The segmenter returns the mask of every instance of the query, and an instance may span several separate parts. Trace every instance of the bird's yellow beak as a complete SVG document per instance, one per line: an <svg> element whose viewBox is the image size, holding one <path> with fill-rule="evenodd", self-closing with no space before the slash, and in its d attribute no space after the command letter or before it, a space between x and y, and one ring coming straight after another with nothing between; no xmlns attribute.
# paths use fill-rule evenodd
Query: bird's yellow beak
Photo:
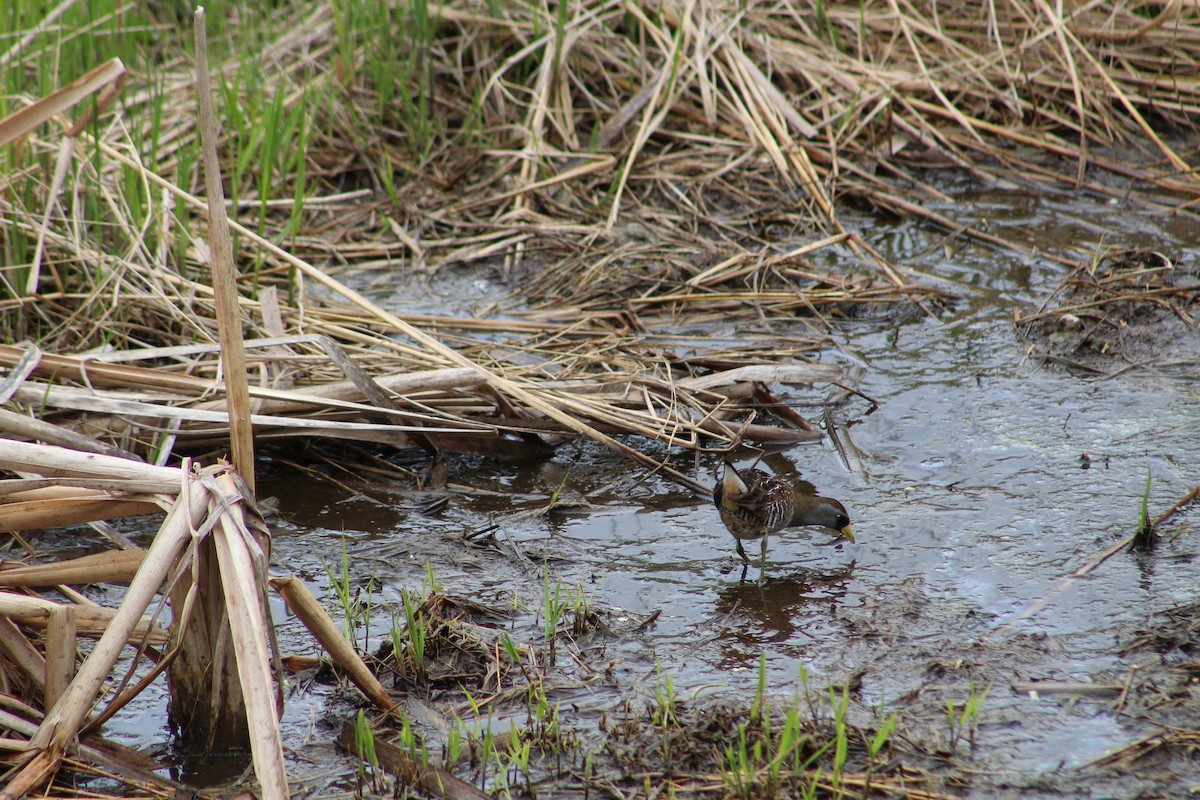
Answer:
<svg viewBox="0 0 1200 800"><path fill-rule="evenodd" d="M853 543L856 542L851 525L847 525L840 530L843 537Z"/></svg>

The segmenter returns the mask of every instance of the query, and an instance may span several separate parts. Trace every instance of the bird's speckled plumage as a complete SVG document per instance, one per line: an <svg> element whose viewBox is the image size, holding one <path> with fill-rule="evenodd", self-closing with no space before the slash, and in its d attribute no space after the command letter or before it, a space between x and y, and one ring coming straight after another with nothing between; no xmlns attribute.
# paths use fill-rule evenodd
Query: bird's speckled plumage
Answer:
<svg viewBox="0 0 1200 800"><path fill-rule="evenodd" d="M810 484L804 484L805 490L801 492L783 480L756 469L738 470L727 462L712 492L723 524L735 538L738 552L744 562L750 563L742 545L743 540L762 538L762 560L765 565L767 536L785 528L812 525L833 529L853 543L854 537L846 509L837 500L816 496Z"/></svg>

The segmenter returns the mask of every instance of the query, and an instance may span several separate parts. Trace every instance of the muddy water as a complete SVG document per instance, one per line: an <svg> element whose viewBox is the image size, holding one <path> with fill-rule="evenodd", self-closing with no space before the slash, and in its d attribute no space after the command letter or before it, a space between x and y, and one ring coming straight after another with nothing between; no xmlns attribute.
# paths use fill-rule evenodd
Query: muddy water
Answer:
<svg viewBox="0 0 1200 800"><path fill-rule="evenodd" d="M775 473L806 478L850 507L858 542L835 542L822 531L795 531L773 539L765 579L752 567L745 581L732 544L708 501L632 470L627 463L592 446L563 447L552 461L455 460L449 480L487 495L454 494L448 507L429 513L424 499L385 483L363 484L358 495L288 475L261 488L280 497L284 520L277 532L276 559L320 590L329 590L324 563L338 564L345 547L360 585L373 576L375 597L394 602L401 587L419 588L429 563L446 593L471 597L517 613L516 633L535 638L545 576L582 591L622 634L585 647L586 658L613 665L616 680L566 695L584 713L651 691L656 666L672 674L679 695L745 694L754 688L761 654L772 692L793 693L801 665L816 686L857 676L861 702L907 713L915 729L945 727L945 704L990 687L971 756L984 770L1002 764L1016 786L1048 781L1059 767L1078 767L1149 732L1151 723L1115 714L1110 704L1017 691L1012 684L1033 681L1122 682L1133 663L1115 653L1121 641L1156 610L1195 598L1200 577L1191 522L1173 523L1166 533L1184 533L1147 556L1119 553L1024 622L1017 617L1032 601L1051 593L1066 575L1132 530L1148 473L1151 511L1167 509L1200 475L1200 401L1195 383L1142 370L1104 381L1043 368L1027 355L1011 326L1013 309L1030 310L1059 283L1065 268L1038 257L1025 259L959 242L952 252L913 225L871 230L868 238L897 263L944 283L964 300L938 318L856 320L839 331L839 346L823 357L862 367L861 387L880 407L856 399L833 409L849 457L825 443L769 453L763 461ZM1088 200L988 194L944 213L1048 252L1084 260L1098 246L1155 246L1186 262L1200 257L1197 227ZM295 692L287 713L298 748L329 741L316 720L326 712L323 690L311 687ZM482 303L499 293L475 277L442 290ZM448 312L442 299L403 300L396 294L396 310ZM819 421L821 394L794 390L798 410ZM473 546L464 538L495 525L493 543ZM547 514L536 513L561 483L563 504ZM756 333L730 328L707 332L723 339ZM690 465L707 480L715 459ZM636 624L655 611L658 619L642 630Z"/></svg>

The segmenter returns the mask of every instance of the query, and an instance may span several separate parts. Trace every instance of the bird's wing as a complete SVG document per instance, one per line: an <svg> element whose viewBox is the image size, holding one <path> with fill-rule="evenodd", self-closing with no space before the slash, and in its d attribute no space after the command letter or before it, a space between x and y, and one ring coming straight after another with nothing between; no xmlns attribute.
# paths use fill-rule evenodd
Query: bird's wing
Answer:
<svg viewBox="0 0 1200 800"><path fill-rule="evenodd" d="M817 490L815 485L807 481L799 479L791 483L791 485L796 495L801 496L817 496Z"/></svg>

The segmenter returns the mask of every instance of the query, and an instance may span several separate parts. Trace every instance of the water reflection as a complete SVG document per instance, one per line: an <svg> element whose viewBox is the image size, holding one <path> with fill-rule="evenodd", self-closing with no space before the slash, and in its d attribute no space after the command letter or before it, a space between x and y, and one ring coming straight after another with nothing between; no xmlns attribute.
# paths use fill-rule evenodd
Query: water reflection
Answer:
<svg viewBox="0 0 1200 800"><path fill-rule="evenodd" d="M843 566L827 570L801 569L786 575L768 577L759 582L740 581L718 589L715 610L725 618L720 647L726 665L753 666L764 646L770 644L797 643L818 638L812 629L815 621L825 614L832 621L838 603L845 597L857 563L852 561Z"/></svg>

